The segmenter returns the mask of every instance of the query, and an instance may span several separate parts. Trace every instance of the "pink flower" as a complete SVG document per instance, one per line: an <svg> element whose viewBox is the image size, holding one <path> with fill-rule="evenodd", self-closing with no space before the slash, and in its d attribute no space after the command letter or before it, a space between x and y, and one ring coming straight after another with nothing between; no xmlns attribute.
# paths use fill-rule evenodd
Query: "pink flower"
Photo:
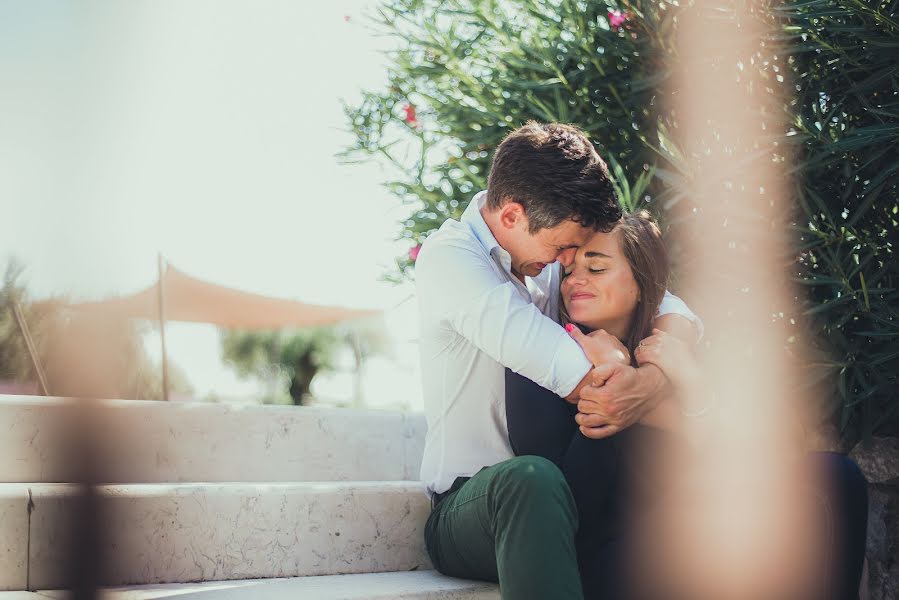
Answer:
<svg viewBox="0 0 899 600"><path fill-rule="evenodd" d="M349 16L351 15L344 15L343 19L344 19L345 22L349 22L351 17Z"/></svg>
<svg viewBox="0 0 899 600"><path fill-rule="evenodd" d="M620 10L615 10L608 13L608 19L611 27L620 29L629 18L629 13L625 12L622 13Z"/></svg>
<svg viewBox="0 0 899 600"><path fill-rule="evenodd" d="M409 258L412 262L416 261L418 256L421 249L421 244L417 244L417 245L409 249L408 254Z"/></svg>
<svg viewBox="0 0 899 600"><path fill-rule="evenodd" d="M417 119L416 110L413 104L407 104L403 106L403 110L405 113L404 121L408 124L413 127L417 127L418 124Z"/></svg>

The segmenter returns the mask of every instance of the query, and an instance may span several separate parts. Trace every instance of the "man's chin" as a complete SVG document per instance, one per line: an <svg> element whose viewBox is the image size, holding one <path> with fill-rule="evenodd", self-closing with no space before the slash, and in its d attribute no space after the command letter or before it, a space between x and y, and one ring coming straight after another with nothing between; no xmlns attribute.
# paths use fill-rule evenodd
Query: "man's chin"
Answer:
<svg viewBox="0 0 899 600"><path fill-rule="evenodd" d="M525 271L526 276L534 277L538 276L546 267L547 265L543 263L540 263L532 265L528 265Z"/></svg>

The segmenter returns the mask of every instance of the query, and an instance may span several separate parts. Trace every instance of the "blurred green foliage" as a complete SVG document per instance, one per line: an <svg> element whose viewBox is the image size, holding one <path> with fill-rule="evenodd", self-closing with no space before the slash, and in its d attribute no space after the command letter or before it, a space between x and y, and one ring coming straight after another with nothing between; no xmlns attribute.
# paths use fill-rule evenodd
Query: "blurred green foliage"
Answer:
<svg viewBox="0 0 899 600"><path fill-rule="evenodd" d="M220 330L222 358L242 377L253 376L268 384L268 395L262 400L267 403L303 405L308 401L313 380L318 374L336 370L339 353L344 349L353 355L354 370L358 371L367 358L387 351L389 341L381 319L363 319L336 325L273 331ZM361 396L362 390L357 389L356 394Z"/></svg>
<svg viewBox="0 0 899 600"><path fill-rule="evenodd" d="M221 331L222 358L234 368L238 374L244 377L252 375L264 381L275 382L269 396L263 400L270 403L283 403L281 397L286 390L291 404L302 405L309 393L313 378L320 372L332 370L334 361L334 353L338 345L338 338L332 328L313 328L294 332L268 331Z"/></svg>
<svg viewBox="0 0 899 600"><path fill-rule="evenodd" d="M33 367L26 343L14 315L13 305L18 305L31 331L39 353L43 349L46 332L52 311L47 308L42 310L33 308L29 305L26 288L22 282L24 266L13 258L6 265L0 292L0 379L25 384L36 383L38 379Z"/></svg>

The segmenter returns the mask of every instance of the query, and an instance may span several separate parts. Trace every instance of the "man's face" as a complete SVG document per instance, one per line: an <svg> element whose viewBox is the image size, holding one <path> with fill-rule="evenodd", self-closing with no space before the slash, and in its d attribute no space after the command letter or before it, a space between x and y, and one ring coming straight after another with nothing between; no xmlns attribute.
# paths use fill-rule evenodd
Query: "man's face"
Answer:
<svg viewBox="0 0 899 600"><path fill-rule="evenodd" d="M590 237L592 230L572 221L565 221L556 227L542 229L532 234L528 232L528 224L525 216L510 233L503 247L511 254L512 273L520 277L537 277L548 264L558 261L565 266L571 265L578 247Z"/></svg>

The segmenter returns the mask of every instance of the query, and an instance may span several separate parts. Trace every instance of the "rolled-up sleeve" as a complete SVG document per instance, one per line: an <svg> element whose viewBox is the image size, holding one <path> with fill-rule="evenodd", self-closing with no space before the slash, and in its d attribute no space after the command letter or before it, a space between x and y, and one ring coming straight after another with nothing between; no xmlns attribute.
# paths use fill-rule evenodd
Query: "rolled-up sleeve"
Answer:
<svg viewBox="0 0 899 600"><path fill-rule="evenodd" d="M556 322L541 313L539 309L520 294L514 283L497 273L489 257L472 248L443 244L423 251L416 266L416 278L420 284L417 289L428 292L418 299L427 311L439 311L448 326L499 363L563 397L569 395L593 366L580 348Z"/></svg>

